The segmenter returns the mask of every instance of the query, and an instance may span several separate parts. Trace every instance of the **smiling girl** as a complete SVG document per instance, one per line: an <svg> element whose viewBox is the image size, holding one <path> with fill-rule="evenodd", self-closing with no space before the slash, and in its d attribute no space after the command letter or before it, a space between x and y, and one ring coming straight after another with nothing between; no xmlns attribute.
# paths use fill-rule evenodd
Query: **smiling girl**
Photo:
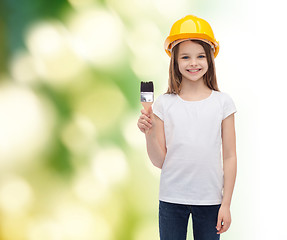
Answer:
<svg viewBox="0 0 287 240"><path fill-rule="evenodd" d="M139 129L145 133L148 154L151 161L155 166L161 169L159 196L159 231L161 240L186 240L188 221L192 215L193 231L194 240L218 240L221 233L226 232L231 223L230 205L236 177L237 165L235 128L234 123L234 114L237 110L231 97L226 93L218 91L214 59L218 55L219 45L215 39L210 25L204 20L193 15L189 15L174 23L165 42L165 50L170 57L168 91L157 98L152 107L146 112L143 108L138 123ZM223 156L223 166L221 159L221 144Z"/></svg>

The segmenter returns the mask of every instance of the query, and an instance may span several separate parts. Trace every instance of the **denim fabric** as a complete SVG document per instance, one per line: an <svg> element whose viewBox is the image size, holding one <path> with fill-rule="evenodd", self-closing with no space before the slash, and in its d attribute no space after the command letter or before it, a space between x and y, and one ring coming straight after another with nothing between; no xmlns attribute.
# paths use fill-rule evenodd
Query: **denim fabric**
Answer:
<svg viewBox="0 0 287 240"><path fill-rule="evenodd" d="M187 229L190 213L192 216L193 230L193 234L194 240L219 240L220 236L217 232L216 226L217 222L218 212L221 204L217 205L188 205L172 203L161 201L159 201L159 224L160 240L186 240L187 234Z"/></svg>

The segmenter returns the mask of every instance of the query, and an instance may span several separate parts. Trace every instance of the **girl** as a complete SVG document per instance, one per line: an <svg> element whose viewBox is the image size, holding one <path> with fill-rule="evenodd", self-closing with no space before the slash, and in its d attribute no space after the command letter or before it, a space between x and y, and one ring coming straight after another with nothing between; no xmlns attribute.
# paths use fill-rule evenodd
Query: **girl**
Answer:
<svg viewBox="0 0 287 240"><path fill-rule="evenodd" d="M234 124L234 114L237 110L231 97L226 93L219 91L217 84L214 61L219 49L219 44L215 39L210 26L205 20L189 15L174 23L168 37L165 42L165 49L170 58L169 79L167 92L159 96L147 112L143 108L138 123L139 129L145 133L148 155L153 164L161 170L159 197L159 231L161 240L181 240L186 239L189 216L192 215L193 229L194 240L215 240L220 238L220 234L227 231L231 223L230 205L235 182L237 165L235 128ZM221 143L223 154L223 168L221 161Z"/></svg>

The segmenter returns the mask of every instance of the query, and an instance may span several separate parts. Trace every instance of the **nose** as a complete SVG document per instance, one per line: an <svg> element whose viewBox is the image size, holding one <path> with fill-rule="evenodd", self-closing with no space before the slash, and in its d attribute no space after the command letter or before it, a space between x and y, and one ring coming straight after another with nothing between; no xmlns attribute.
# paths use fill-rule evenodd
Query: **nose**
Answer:
<svg viewBox="0 0 287 240"><path fill-rule="evenodd" d="M197 59L195 58L191 58L189 64L191 66L196 66L197 64Z"/></svg>

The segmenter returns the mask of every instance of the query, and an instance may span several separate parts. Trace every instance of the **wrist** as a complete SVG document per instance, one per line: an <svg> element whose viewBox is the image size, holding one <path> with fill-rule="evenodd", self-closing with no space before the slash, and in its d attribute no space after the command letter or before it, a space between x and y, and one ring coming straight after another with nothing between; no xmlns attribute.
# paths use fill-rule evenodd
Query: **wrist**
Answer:
<svg viewBox="0 0 287 240"><path fill-rule="evenodd" d="M153 128L148 129L145 133L145 137L147 138L151 138L152 139L156 136L155 132Z"/></svg>
<svg viewBox="0 0 287 240"><path fill-rule="evenodd" d="M230 202L228 202L222 201L221 206L222 207L230 208L230 204L231 206Z"/></svg>

